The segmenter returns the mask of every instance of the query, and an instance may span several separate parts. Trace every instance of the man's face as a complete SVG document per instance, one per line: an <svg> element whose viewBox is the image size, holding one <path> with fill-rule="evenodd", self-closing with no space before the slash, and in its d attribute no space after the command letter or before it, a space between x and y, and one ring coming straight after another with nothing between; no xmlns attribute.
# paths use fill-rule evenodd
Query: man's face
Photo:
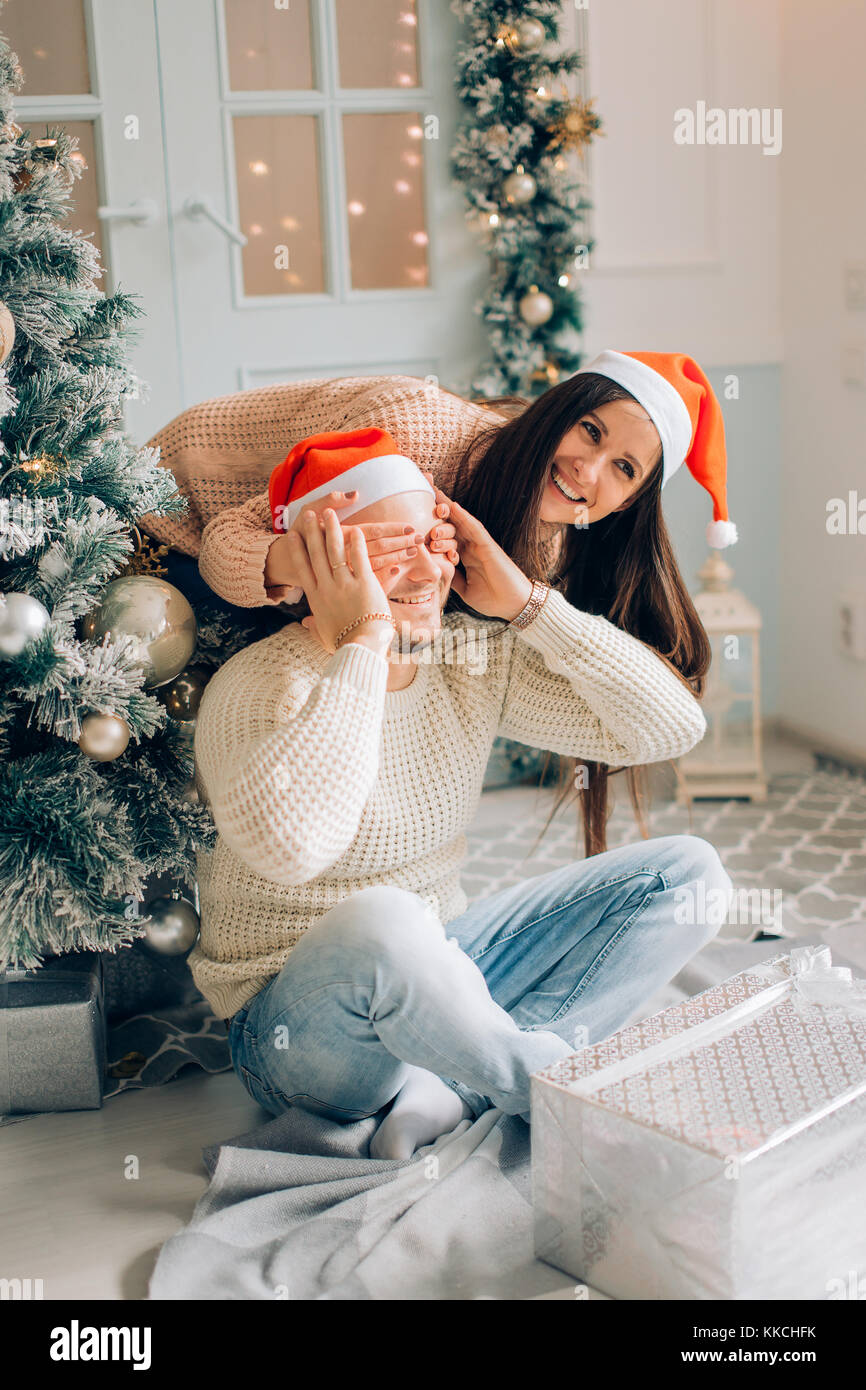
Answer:
<svg viewBox="0 0 866 1390"><path fill-rule="evenodd" d="M430 533L442 520L435 515L436 500L429 493L416 491L397 494L381 500L345 518L346 525L377 522L411 523L425 540L421 543L410 541L418 547L416 556L399 564L395 575L385 569L378 576L397 626L401 650L405 652L416 644L429 642L441 628L441 615L450 589L455 567L443 554L430 552Z"/></svg>

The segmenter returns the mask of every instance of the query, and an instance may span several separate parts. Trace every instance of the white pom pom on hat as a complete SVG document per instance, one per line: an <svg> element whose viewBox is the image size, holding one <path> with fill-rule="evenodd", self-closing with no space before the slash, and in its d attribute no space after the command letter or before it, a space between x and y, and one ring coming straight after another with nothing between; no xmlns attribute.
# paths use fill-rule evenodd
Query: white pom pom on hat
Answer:
<svg viewBox="0 0 866 1390"><path fill-rule="evenodd" d="M720 405L705 374L696 362L685 354L605 350L577 373L593 372L609 377L630 392L649 414L659 433L663 449L663 487L684 462L694 478L709 492L713 502L713 521L707 525L706 536L709 546L720 549L735 544L738 538L736 525L728 518L726 490L727 461L723 418Z"/></svg>

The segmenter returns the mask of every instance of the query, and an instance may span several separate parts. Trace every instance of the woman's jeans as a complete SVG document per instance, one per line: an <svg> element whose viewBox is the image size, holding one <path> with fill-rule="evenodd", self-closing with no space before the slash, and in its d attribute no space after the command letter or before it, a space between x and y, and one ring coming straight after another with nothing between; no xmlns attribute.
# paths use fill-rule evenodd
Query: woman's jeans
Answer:
<svg viewBox="0 0 866 1390"><path fill-rule="evenodd" d="M374 1115L390 1103L415 1066L434 1072L466 1102L475 1118L492 1105L529 1121L531 1073L616 1031L719 930L731 885L715 850L699 837L671 835L612 850L494 893L443 927L418 896L390 885L369 888L335 905L304 934L281 970L230 1022L229 1041L234 1068L253 1098L275 1115L294 1105L345 1123Z"/></svg>

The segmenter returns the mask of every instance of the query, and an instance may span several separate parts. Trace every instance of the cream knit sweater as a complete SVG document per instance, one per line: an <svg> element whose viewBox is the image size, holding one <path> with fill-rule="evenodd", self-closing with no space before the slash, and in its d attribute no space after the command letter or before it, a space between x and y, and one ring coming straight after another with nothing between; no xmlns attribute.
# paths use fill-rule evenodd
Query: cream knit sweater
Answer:
<svg viewBox="0 0 866 1390"><path fill-rule="evenodd" d="M361 644L349 643L330 656L307 630L295 622L234 656L212 677L202 699L194 738L198 792L209 803L219 834L214 852L198 854L202 917L200 942L189 957L194 980L219 1017L231 1017L278 972L302 934L339 901L371 885L392 884L418 894L446 924L467 907L458 872L492 744L497 734L555 752L613 765L635 765L681 756L703 737L705 720L697 700L651 649L602 618L577 610L553 590L537 619L522 631L452 613L444 616L443 631L453 641L469 632L481 644L466 661L422 663L407 690L386 692L387 662Z"/></svg>
<svg viewBox="0 0 866 1390"><path fill-rule="evenodd" d="M268 498L269 474L296 443L316 433L376 426L389 431L400 449L423 469L429 469L440 487L449 492L462 451L485 427L502 423L502 417L485 407L474 405L421 379L401 375L282 383L209 400L186 409L148 442L160 451L160 465L171 470L190 507L182 518L149 514L140 523L149 536L199 560L201 576L218 595L240 607L270 606L298 601L302 591L264 586L264 565L274 537Z"/></svg>

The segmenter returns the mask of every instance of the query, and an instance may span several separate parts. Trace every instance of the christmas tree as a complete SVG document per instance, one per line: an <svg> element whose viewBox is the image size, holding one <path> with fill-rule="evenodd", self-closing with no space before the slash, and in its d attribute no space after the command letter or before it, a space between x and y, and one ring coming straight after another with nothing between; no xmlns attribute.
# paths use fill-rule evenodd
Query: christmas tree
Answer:
<svg viewBox="0 0 866 1390"><path fill-rule="evenodd" d="M17 60L0 38L0 493L0 966L37 967L47 955L111 948L142 934L137 908L148 876L170 872L192 885L196 849L212 846L216 831L189 784L193 765L188 726L174 720L154 691L172 691L181 705L191 686L185 668L194 650L206 669L227 657L226 630L198 624L182 593L147 572L147 547L135 525L147 513L177 513L188 505L154 451L135 447L124 432L123 403L142 389L125 356L138 306L125 292L107 295L98 287L103 269L91 240L69 228L74 183L83 171L75 140L56 128L37 138L15 125L12 98L22 79ZM141 634L156 622L162 633L155 641Z"/></svg>
<svg viewBox="0 0 866 1390"><path fill-rule="evenodd" d="M464 186L470 223L478 230L490 258L490 282L478 308L487 329L492 358L472 385L478 395L539 394L581 365L574 339L582 324L577 282L592 247L584 226L588 205L569 157L582 152L601 124L590 103L570 97L566 79L580 67L580 56L560 50L561 0L452 0L452 8L466 25L457 56L457 92L467 109L452 155L454 173Z"/></svg>

